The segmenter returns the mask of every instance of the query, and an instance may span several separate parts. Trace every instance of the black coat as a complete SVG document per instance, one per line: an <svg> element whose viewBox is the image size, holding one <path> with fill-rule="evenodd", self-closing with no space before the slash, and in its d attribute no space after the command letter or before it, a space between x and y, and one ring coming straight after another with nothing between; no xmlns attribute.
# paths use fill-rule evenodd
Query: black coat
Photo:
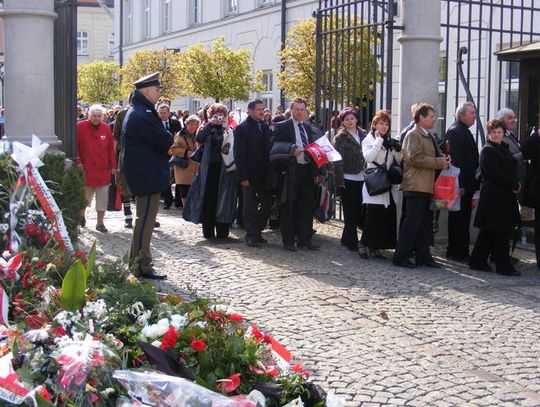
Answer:
<svg viewBox="0 0 540 407"><path fill-rule="evenodd" d="M169 131L173 136L179 131L182 129L182 126L179 120L173 118L169 118L168 123L169 121Z"/></svg>
<svg viewBox="0 0 540 407"><path fill-rule="evenodd" d="M525 160L531 160L532 168L529 170L533 173L527 175L535 181L533 182L528 182L527 184L531 189L530 191L526 189L524 194L528 205L532 205L535 207L540 207L540 182L538 182L540 179L540 138L537 131L535 131L521 144L521 151Z"/></svg>
<svg viewBox="0 0 540 407"><path fill-rule="evenodd" d="M489 230L504 231L508 231L519 225L520 219L517 196L513 191L518 189L519 185L517 174L516 160L509 151L508 145L505 143L498 144L488 141L480 153L480 165L482 180L480 191L480 198L474 224L476 227Z"/></svg>
<svg viewBox="0 0 540 407"><path fill-rule="evenodd" d="M460 188L465 188L465 195L471 197L478 188L478 183L476 175L479 164L479 157L478 146L472 134L465 124L458 120L450 126L445 136L445 141L448 148L448 153L451 157L452 165L460 168L459 183Z"/></svg>
<svg viewBox="0 0 540 407"><path fill-rule="evenodd" d="M131 192L137 196L150 195L163 192L169 185L170 171L168 150L173 143L173 137L164 127L152 103L145 98L140 92L135 91L130 108L127 113L123 122L121 136L122 154L122 162L124 175Z"/></svg>
<svg viewBox="0 0 540 407"><path fill-rule="evenodd" d="M261 122L261 131L257 125L257 121L250 116L238 125L234 132L234 157L238 175L240 181L248 180L251 184L255 184L263 187L266 183L270 161L269 162L270 146L270 141L272 137L272 132L266 123Z"/></svg>

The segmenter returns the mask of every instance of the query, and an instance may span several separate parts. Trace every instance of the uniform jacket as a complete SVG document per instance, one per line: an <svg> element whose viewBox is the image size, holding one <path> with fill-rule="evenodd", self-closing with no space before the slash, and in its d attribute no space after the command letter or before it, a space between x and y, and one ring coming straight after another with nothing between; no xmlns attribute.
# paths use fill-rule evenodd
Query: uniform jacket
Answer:
<svg viewBox="0 0 540 407"><path fill-rule="evenodd" d="M185 127L174 136L174 143L169 153L182 158L187 158L188 165L185 169L177 165L173 165L174 176L175 184L184 185L191 185L196 172L198 171L199 164L193 161L188 158L196 149L195 135L190 136L187 132Z"/></svg>
<svg viewBox="0 0 540 407"><path fill-rule="evenodd" d="M344 186L344 174L358 174L363 170L365 161L362 150L362 142L366 136L367 132L359 127L357 128L360 141L360 144L356 142L352 134L344 128L338 132L333 141L335 148L342 156L342 160L333 163L335 186Z"/></svg>
<svg viewBox="0 0 540 407"><path fill-rule="evenodd" d="M402 152L398 152L393 149L387 150L383 145L384 137L376 137L372 131L363 139L362 147L366 164L366 168L374 168L378 165L385 164L387 169L395 162L397 165L401 164L403 156ZM373 196L369 195L365 182L362 190L363 204L374 204L383 205L387 208L390 204L390 193L392 193L393 200L397 204L399 196L399 185L392 185L391 191L381 194Z"/></svg>
<svg viewBox="0 0 540 407"><path fill-rule="evenodd" d="M102 122L97 126L93 125L90 120L82 120L77 123L77 151L78 155L77 164L83 166L86 186L102 186L109 185L111 180L111 171L116 168L116 163L114 149L114 144L112 134L108 125Z"/></svg>
<svg viewBox="0 0 540 407"><path fill-rule="evenodd" d="M122 161L125 178L132 193L137 196L144 196L163 192L169 185L170 172L168 151L173 143L173 137L164 127L152 103L145 98L140 92L135 91L132 101L132 105L125 116L121 135Z"/></svg>
<svg viewBox="0 0 540 407"><path fill-rule="evenodd" d="M204 147L202 160L197 173L192 183L187 196L183 211L183 216L185 220L198 224L202 213L202 207L207 186L206 185L208 170L211 161L212 151L212 143L214 139L210 134L213 130L211 124L207 124L197 135L197 140L200 140ZM227 172L222 164L218 189L218 198L216 210L216 221L222 223L232 223L234 219L234 214L236 206L236 200L239 182L236 170Z"/></svg>
<svg viewBox="0 0 540 407"><path fill-rule="evenodd" d="M520 223L520 218L517 197L512 191L518 189L519 185L516 167L516 161L510 152L507 143L496 144L488 140L480 155L480 165L482 178L482 182L480 190L480 198L474 224L476 227L491 230L509 231Z"/></svg>
<svg viewBox="0 0 540 407"><path fill-rule="evenodd" d="M456 167L460 168L459 183L460 188L465 188L465 195L471 197L478 188L477 173L479 162L479 155L478 146L472 134L465 124L458 120L450 126L445 136L445 141L448 149L448 153L451 157L452 164Z"/></svg>
<svg viewBox="0 0 540 407"><path fill-rule="evenodd" d="M266 184L269 167L270 141L273 134L266 123L261 122L261 131L257 125L257 121L250 116L248 118L240 123L236 128L234 132L234 156L239 179L240 181L247 180L252 184L263 186Z"/></svg>
<svg viewBox="0 0 540 407"><path fill-rule="evenodd" d="M404 168L403 180L401 187L404 192L419 192L433 194L433 189L435 178L435 170L443 169L443 159L435 143L433 136L428 135L419 127L417 126L408 133L404 140L402 152L403 152Z"/></svg>

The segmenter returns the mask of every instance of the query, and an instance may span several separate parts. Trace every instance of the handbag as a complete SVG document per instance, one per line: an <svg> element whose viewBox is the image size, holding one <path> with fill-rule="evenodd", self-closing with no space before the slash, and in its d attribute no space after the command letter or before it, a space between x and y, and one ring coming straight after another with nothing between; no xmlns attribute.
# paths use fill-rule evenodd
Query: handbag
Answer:
<svg viewBox="0 0 540 407"><path fill-rule="evenodd" d="M204 145L200 144L197 148L191 155L189 158L191 160L197 163L201 163L203 156L204 149Z"/></svg>
<svg viewBox="0 0 540 407"><path fill-rule="evenodd" d="M187 159L185 158L180 157L176 156L172 156L169 161L169 164L178 166L182 168L187 168L189 163Z"/></svg>
<svg viewBox="0 0 540 407"><path fill-rule="evenodd" d="M391 190L392 186L392 183L389 177L388 172L386 168L386 164L388 153L388 149L387 151L385 161L385 163L383 164L374 163L376 167L367 168L364 172L364 182L366 186L367 191L370 196L374 196L382 194Z"/></svg>
<svg viewBox="0 0 540 407"><path fill-rule="evenodd" d="M388 168L388 176L390 180L391 184L401 184L403 179L403 170L401 166L397 164L394 160L392 165Z"/></svg>
<svg viewBox="0 0 540 407"><path fill-rule="evenodd" d="M222 152L222 158L227 172L231 172L236 170L236 167L234 157L234 133L230 130L226 130L224 136L223 140L221 154Z"/></svg>

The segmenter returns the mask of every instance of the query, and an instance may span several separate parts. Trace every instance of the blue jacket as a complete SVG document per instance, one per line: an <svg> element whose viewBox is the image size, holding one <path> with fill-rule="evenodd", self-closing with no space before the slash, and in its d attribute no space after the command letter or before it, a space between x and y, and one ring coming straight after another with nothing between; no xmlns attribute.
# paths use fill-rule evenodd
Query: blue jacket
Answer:
<svg viewBox="0 0 540 407"><path fill-rule="evenodd" d="M122 162L125 179L132 193L137 196L142 196L160 193L166 190L169 185L170 173L168 152L173 142L173 136L164 127L152 103L136 90L132 100L132 105L128 111L123 122L121 135L122 155Z"/></svg>

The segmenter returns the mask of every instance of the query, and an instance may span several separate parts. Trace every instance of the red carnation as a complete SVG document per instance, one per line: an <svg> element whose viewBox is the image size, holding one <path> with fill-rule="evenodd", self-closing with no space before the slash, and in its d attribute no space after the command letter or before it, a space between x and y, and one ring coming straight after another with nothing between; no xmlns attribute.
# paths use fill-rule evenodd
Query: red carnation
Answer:
<svg viewBox="0 0 540 407"><path fill-rule="evenodd" d="M54 330L53 332L55 337L59 337L67 335L67 333L63 327L61 326L57 326Z"/></svg>
<svg viewBox="0 0 540 407"><path fill-rule="evenodd" d="M35 313L25 316L25 318L24 318L28 326L32 329L40 329L43 325L45 321L43 317L40 313Z"/></svg>
<svg viewBox="0 0 540 407"><path fill-rule="evenodd" d="M264 336L262 332L258 329L256 327L253 323L251 326L251 331L252 337L253 335L258 343L264 339Z"/></svg>
<svg viewBox="0 0 540 407"><path fill-rule="evenodd" d="M177 339L179 335L177 331L171 326L164 336L161 342L160 349L166 350L175 348L176 343Z"/></svg>
<svg viewBox="0 0 540 407"><path fill-rule="evenodd" d="M203 352L206 348L206 343L202 340L192 340L190 346L194 351L199 352Z"/></svg>
<svg viewBox="0 0 540 407"><path fill-rule="evenodd" d="M37 235L39 230L36 224L27 224L25 228L25 231L28 236L32 237Z"/></svg>
<svg viewBox="0 0 540 407"><path fill-rule="evenodd" d="M291 370L302 375L306 377L309 377L309 372L303 369L302 370L303 364L304 363L296 363L295 365L291 366Z"/></svg>
<svg viewBox="0 0 540 407"><path fill-rule="evenodd" d="M38 242L42 244L46 244L50 239L50 234L46 232L42 231L38 234L37 238Z"/></svg>
<svg viewBox="0 0 540 407"><path fill-rule="evenodd" d="M38 269L41 269L45 267L46 263L44 262L46 261L40 260L36 263L36 266L34 266Z"/></svg>
<svg viewBox="0 0 540 407"><path fill-rule="evenodd" d="M24 289L26 289L30 287L29 278L31 277L31 273L32 272L28 271L23 275L22 281L22 285Z"/></svg>
<svg viewBox="0 0 540 407"><path fill-rule="evenodd" d="M26 262L23 266L23 270L25 271L29 271L31 267L31 264L27 262L27 264Z"/></svg>
<svg viewBox="0 0 540 407"><path fill-rule="evenodd" d="M219 383L216 385L216 389L221 392L225 391L226 393L230 393L236 390L240 385L241 380L240 379L241 373L237 373L230 376L226 379L218 380Z"/></svg>
<svg viewBox="0 0 540 407"><path fill-rule="evenodd" d="M78 251L73 254L73 257L77 259L81 259L84 262L86 262L86 253L82 251Z"/></svg>
<svg viewBox="0 0 540 407"><path fill-rule="evenodd" d="M230 315L229 318L232 321L244 321L244 318L239 314L234 313Z"/></svg>
<svg viewBox="0 0 540 407"><path fill-rule="evenodd" d="M218 312L212 311L211 311L207 314L210 319L217 321L225 319L227 317L223 314Z"/></svg>

